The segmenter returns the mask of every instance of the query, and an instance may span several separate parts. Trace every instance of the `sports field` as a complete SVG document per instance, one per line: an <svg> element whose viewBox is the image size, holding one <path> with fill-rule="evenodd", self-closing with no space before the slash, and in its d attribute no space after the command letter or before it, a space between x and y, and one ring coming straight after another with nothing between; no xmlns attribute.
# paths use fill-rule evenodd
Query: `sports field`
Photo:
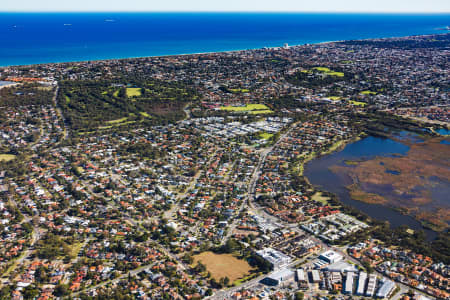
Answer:
<svg viewBox="0 0 450 300"><path fill-rule="evenodd" d="M361 106L363 107L367 105L367 103L363 102L356 101L350 100L349 101L350 103L357 106Z"/></svg>
<svg viewBox="0 0 450 300"><path fill-rule="evenodd" d="M262 114L271 113L273 112L269 107L264 104L248 104L244 106L224 106L220 107L220 110L224 110L234 112L248 112L252 114Z"/></svg>
<svg viewBox="0 0 450 300"><path fill-rule="evenodd" d="M313 69L331 76L342 77L344 77L344 73L343 72L339 72L333 71L328 68L324 67L315 67Z"/></svg>
<svg viewBox="0 0 450 300"><path fill-rule="evenodd" d="M266 140L270 139L274 134L265 132L263 132L259 134L259 137Z"/></svg>
<svg viewBox="0 0 450 300"><path fill-rule="evenodd" d="M126 93L127 97L138 97L142 95L141 90L141 88L126 88ZM119 93L119 90L116 90L113 95L116 97L118 97ZM107 94L107 92L103 92L102 94Z"/></svg>
<svg viewBox="0 0 450 300"><path fill-rule="evenodd" d="M142 95L141 92L141 88L126 88L126 91L127 97L141 96Z"/></svg>
<svg viewBox="0 0 450 300"><path fill-rule="evenodd" d="M367 90L366 91L362 91L361 94L366 95L377 95L377 93L373 91Z"/></svg>

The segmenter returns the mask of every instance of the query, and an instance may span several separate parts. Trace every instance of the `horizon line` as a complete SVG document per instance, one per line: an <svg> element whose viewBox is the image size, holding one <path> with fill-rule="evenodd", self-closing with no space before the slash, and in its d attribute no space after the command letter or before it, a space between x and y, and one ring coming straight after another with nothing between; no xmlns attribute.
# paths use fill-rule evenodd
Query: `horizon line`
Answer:
<svg viewBox="0 0 450 300"><path fill-rule="evenodd" d="M305 11L297 10L293 11L273 10L249 11L243 10L242 11L236 10L183 10L178 11L166 10L115 10L73 10L75 11L67 10L8 10L4 11L0 10L0 13L272 13L274 14L279 13L283 13L285 14L290 13L294 14L299 13L314 13L321 14L319 13L332 14L442 14L440 15L450 14L450 11L420 11L422 12L416 11Z"/></svg>

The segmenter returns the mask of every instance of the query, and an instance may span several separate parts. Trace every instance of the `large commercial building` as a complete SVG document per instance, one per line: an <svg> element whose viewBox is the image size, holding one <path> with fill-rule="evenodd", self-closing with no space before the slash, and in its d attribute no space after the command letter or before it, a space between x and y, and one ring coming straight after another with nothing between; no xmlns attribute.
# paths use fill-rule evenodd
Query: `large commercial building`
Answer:
<svg viewBox="0 0 450 300"><path fill-rule="evenodd" d="M339 254L334 251L330 250L329 251L323 252L319 257L319 259L323 260L331 264L342 260L343 259L342 255Z"/></svg>
<svg viewBox="0 0 450 300"><path fill-rule="evenodd" d="M357 287L356 294L357 295L361 296L364 295L365 288L367 279L367 273L363 272L360 272L359 274L358 283Z"/></svg>
<svg viewBox="0 0 450 300"><path fill-rule="evenodd" d="M389 298L395 288L395 284L393 281L389 280L385 280L379 289L376 295L377 298L386 299L384 298Z"/></svg>
<svg viewBox="0 0 450 300"><path fill-rule="evenodd" d="M264 259L271 264L274 270L280 269L285 267L291 262L291 258L283 253L278 251L271 248L266 248L255 252Z"/></svg>
<svg viewBox="0 0 450 300"><path fill-rule="evenodd" d="M355 273L351 272L347 272L346 280L345 281L343 293L348 294L352 294L353 292L353 285Z"/></svg>
<svg viewBox="0 0 450 300"><path fill-rule="evenodd" d="M288 269L282 269L271 274L262 280L262 283L272 286L276 286L283 285L287 283L292 282L295 278L295 273L292 271Z"/></svg>
<svg viewBox="0 0 450 300"><path fill-rule="evenodd" d="M348 272L357 272L358 270L355 266L348 263L344 261L338 261L338 262L330 264L325 268L326 271L335 272L339 272L343 273Z"/></svg>
<svg viewBox="0 0 450 300"><path fill-rule="evenodd" d="M312 270L311 273L311 278L314 283L316 283L320 282L321 278L320 280L320 275L318 270Z"/></svg>
<svg viewBox="0 0 450 300"><path fill-rule="evenodd" d="M302 282L308 281L307 280L307 279L305 275L305 273L303 269L297 269L296 272L297 277L297 281Z"/></svg>
<svg viewBox="0 0 450 300"><path fill-rule="evenodd" d="M297 269L296 272L296 278L298 282L298 288L304 290L308 289L308 280L307 275L303 269Z"/></svg>

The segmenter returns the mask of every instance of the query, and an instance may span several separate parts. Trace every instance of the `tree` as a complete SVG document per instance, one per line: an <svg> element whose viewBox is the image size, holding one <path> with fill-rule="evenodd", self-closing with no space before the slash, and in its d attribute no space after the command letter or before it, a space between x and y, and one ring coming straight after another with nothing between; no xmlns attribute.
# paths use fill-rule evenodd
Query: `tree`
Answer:
<svg viewBox="0 0 450 300"><path fill-rule="evenodd" d="M59 297L66 296L70 294L70 289L69 291L68 285L59 283L55 288L54 293L55 295Z"/></svg>
<svg viewBox="0 0 450 300"><path fill-rule="evenodd" d="M304 293L302 292L296 292L295 296L295 300L303 300L304 298Z"/></svg>
<svg viewBox="0 0 450 300"><path fill-rule="evenodd" d="M369 262L365 261L363 261L362 264L365 269L366 269L367 273L373 273L374 269L373 268L370 264Z"/></svg>
<svg viewBox="0 0 450 300"><path fill-rule="evenodd" d="M206 267L203 263L199 261L196 266L195 269L198 273L201 273L206 271Z"/></svg>
<svg viewBox="0 0 450 300"><path fill-rule="evenodd" d="M39 290L33 285L30 285L24 288L22 295L23 294L24 299L32 299L36 298L39 294Z"/></svg>
<svg viewBox="0 0 450 300"><path fill-rule="evenodd" d="M225 277L223 282L225 286L228 286L230 282L230 279L227 277Z"/></svg>
<svg viewBox="0 0 450 300"><path fill-rule="evenodd" d="M232 253L241 249L240 243L233 239L228 239L226 243L220 248L220 251L224 253Z"/></svg>

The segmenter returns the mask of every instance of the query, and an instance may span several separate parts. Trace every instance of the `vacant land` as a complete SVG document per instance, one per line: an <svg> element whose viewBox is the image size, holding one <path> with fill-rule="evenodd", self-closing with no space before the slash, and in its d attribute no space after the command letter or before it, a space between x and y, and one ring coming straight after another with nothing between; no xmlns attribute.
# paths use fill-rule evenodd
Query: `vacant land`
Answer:
<svg viewBox="0 0 450 300"><path fill-rule="evenodd" d="M231 254L218 254L208 251L194 256L194 263L196 264L200 261L205 265L207 269L211 274L214 279L219 280L224 277L228 277L231 283L232 282L245 276L248 275L252 268L245 260L241 260L237 258Z"/></svg>

